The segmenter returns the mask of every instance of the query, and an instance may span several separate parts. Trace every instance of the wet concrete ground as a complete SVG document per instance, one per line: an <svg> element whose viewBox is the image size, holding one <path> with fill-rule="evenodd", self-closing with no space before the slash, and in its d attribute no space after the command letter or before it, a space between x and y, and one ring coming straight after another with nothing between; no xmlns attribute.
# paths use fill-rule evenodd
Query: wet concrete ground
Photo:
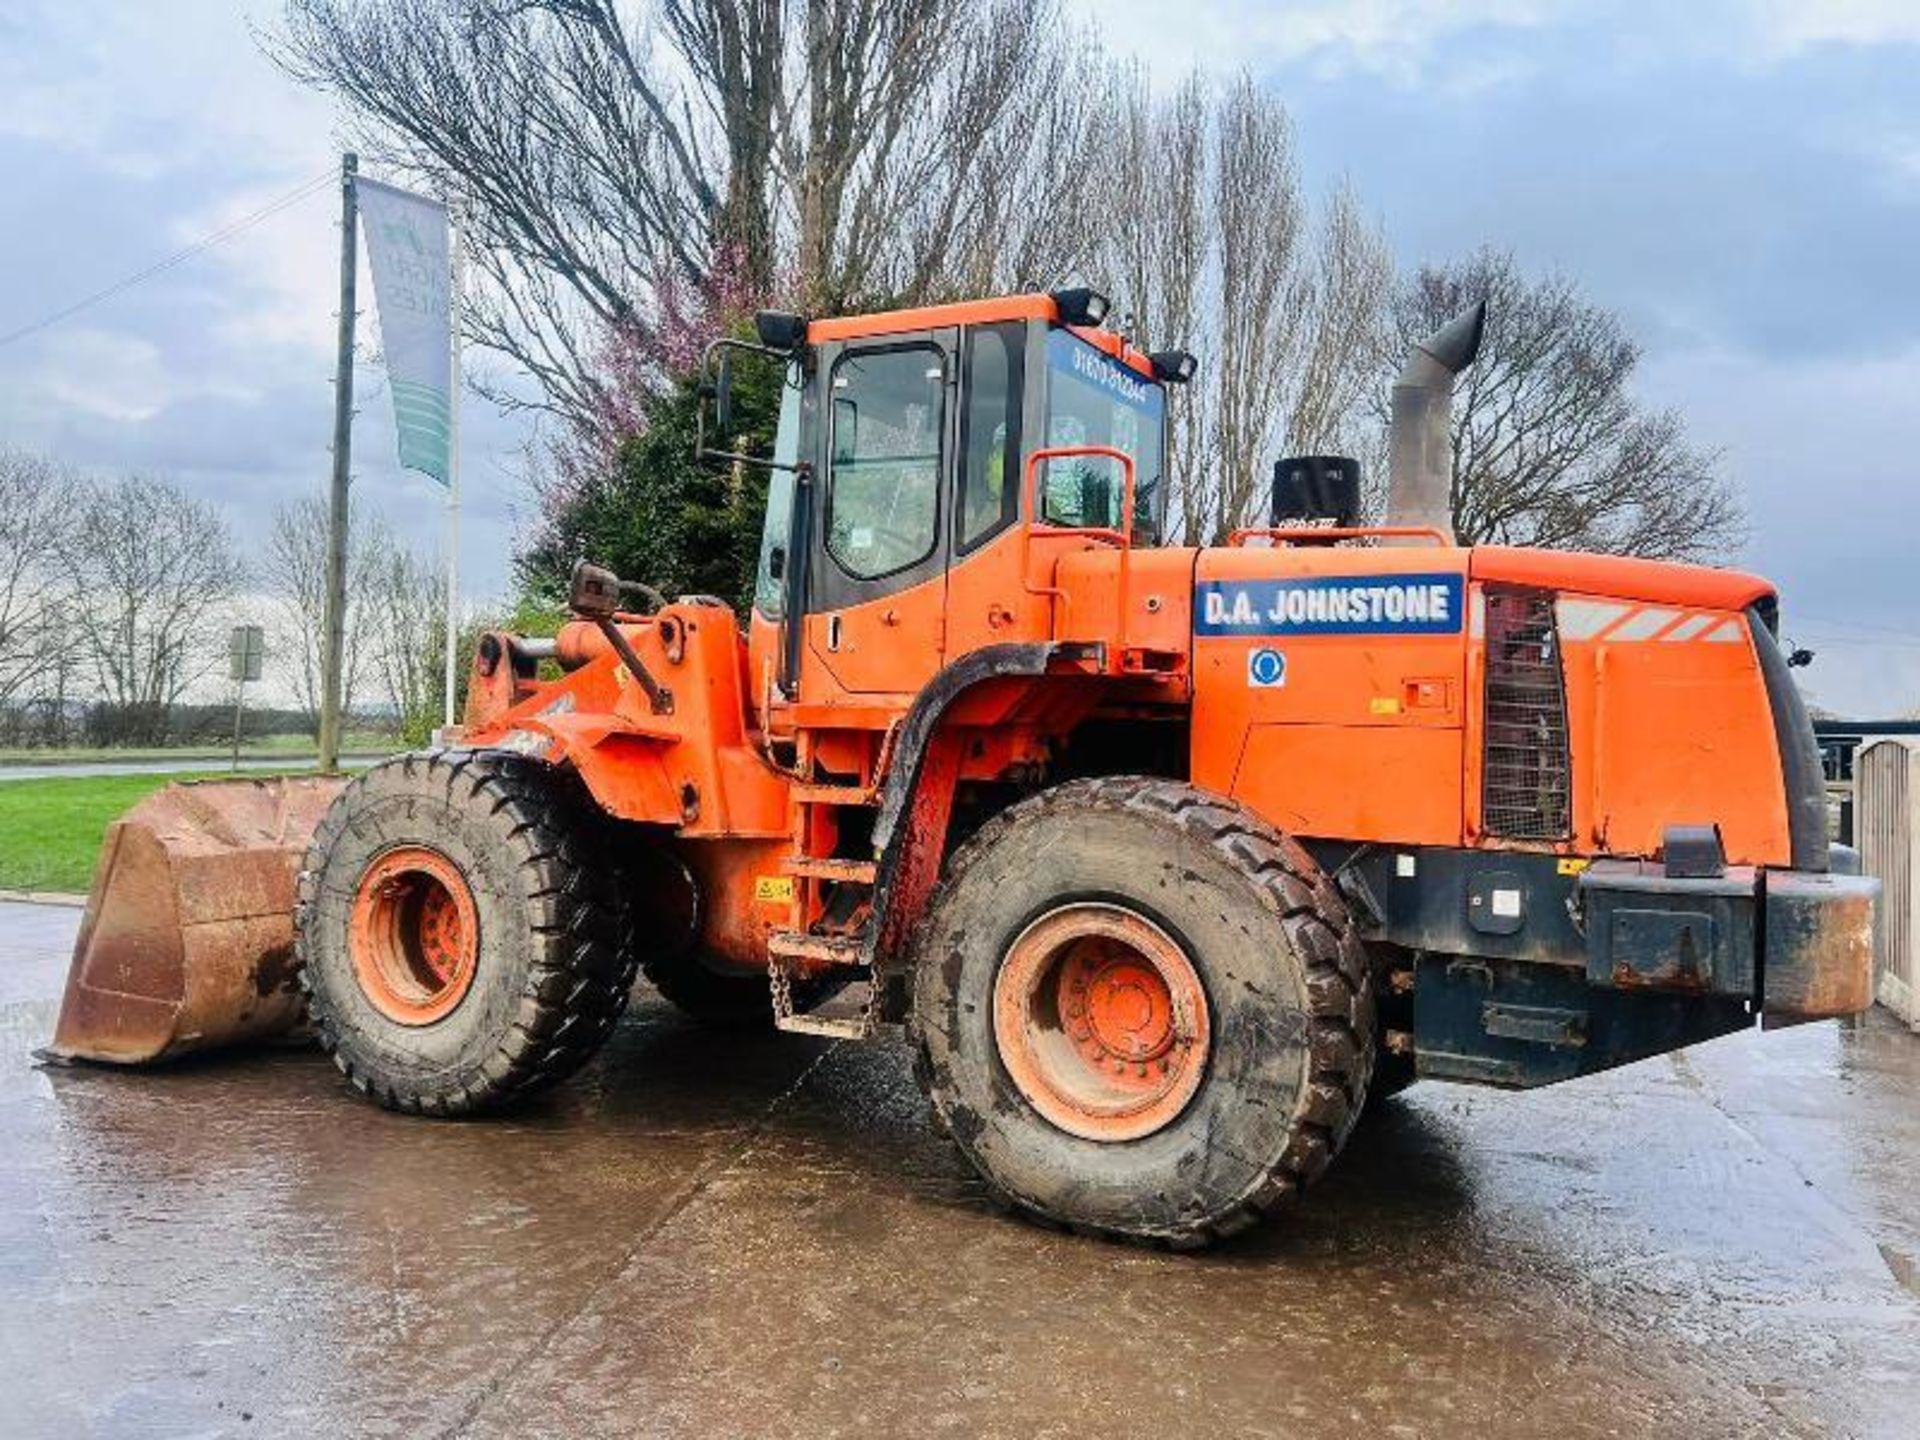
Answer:
<svg viewBox="0 0 1920 1440"><path fill-rule="evenodd" d="M1748 1035L1529 1096L1422 1085L1371 1115L1329 1177L1288 1220L1198 1258L1127 1249L1048 1232L993 1212L955 1154L928 1129L901 1047L703 1034L649 998L580 1081L503 1122L441 1123L388 1116L351 1097L319 1055L285 1050L137 1075L31 1069L28 1052L48 1036L76 911L0 905L0 1430L10 1435L1217 1435L1902 1435L1920 1429L1920 1040L1884 1020Z"/></svg>

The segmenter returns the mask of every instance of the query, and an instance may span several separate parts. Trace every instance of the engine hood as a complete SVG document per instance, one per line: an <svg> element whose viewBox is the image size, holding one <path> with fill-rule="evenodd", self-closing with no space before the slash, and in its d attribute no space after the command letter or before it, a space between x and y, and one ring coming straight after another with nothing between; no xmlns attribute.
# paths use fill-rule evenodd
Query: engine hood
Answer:
<svg viewBox="0 0 1920 1440"><path fill-rule="evenodd" d="M1588 595L1738 612L1775 594L1775 588L1763 578L1746 572L1695 565L1575 552L1480 545L1469 550L1468 574L1473 580Z"/></svg>

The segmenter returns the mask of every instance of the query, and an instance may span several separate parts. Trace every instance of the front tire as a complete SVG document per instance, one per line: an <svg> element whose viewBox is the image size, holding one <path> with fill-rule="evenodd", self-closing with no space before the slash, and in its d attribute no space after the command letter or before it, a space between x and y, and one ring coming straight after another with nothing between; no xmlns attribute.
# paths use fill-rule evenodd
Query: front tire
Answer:
<svg viewBox="0 0 1920 1440"><path fill-rule="evenodd" d="M1298 845L1236 805L1177 782L1124 777L1067 783L1007 810L960 851L925 927L914 970L917 1071L940 1122L1006 1202L1074 1229L1189 1248L1235 1233L1289 1200L1325 1170L1362 1109L1374 1057L1375 1025L1369 966L1339 892Z"/></svg>
<svg viewBox="0 0 1920 1440"><path fill-rule="evenodd" d="M300 981L318 1040L356 1089L390 1110L456 1116L497 1107L575 1072L604 1042L626 1004L635 973L628 907L618 873L601 859L613 849L601 832L607 824L572 775L504 751L445 751L407 755L367 771L337 797L310 845L300 880L295 942Z"/></svg>

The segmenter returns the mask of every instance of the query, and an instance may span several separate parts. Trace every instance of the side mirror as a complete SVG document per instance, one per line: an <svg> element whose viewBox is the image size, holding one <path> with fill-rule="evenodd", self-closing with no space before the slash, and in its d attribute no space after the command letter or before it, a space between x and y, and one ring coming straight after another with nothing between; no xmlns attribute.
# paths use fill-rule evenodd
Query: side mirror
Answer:
<svg viewBox="0 0 1920 1440"><path fill-rule="evenodd" d="M573 613L588 618L611 616L618 610L621 583L614 572L582 559L576 562L571 574L568 607Z"/></svg>
<svg viewBox="0 0 1920 1440"><path fill-rule="evenodd" d="M753 453L775 438L772 428L783 397L783 386L797 388L800 382L793 377L804 362L799 356L723 336L709 343L703 354L698 382L695 457L705 463L742 463L792 470L793 460L777 460L763 453ZM749 362L744 376L739 423L746 434L735 434L734 393L735 361L744 356Z"/></svg>
<svg viewBox="0 0 1920 1440"><path fill-rule="evenodd" d="M716 433L726 435L731 429L731 393L732 377L731 354L722 350L719 359L713 389Z"/></svg>

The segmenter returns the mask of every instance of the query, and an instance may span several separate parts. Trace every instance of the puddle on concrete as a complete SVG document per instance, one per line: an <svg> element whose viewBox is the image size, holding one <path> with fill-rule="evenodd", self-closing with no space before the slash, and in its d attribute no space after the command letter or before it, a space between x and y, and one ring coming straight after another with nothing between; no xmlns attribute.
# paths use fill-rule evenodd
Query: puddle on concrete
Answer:
<svg viewBox="0 0 1920 1440"><path fill-rule="evenodd" d="M29 1069L24 1050L50 1030L64 950L22 953L18 930L0 945L0 1380L17 1434L232 1434L820 1433L1538 1435L1906 1433L1920 1330L1910 1178L1920 1150L1920 1043L1886 1025L1755 1034L1529 1096L1421 1085L1368 1118L1332 1174L1292 1216L1215 1253L1183 1257L1081 1240L997 1214L954 1151L930 1131L900 1045L837 1048L795 1037L713 1035L643 1001L582 1079L497 1122L429 1122L385 1115L350 1096L322 1057L301 1051L210 1058L143 1075Z"/></svg>

